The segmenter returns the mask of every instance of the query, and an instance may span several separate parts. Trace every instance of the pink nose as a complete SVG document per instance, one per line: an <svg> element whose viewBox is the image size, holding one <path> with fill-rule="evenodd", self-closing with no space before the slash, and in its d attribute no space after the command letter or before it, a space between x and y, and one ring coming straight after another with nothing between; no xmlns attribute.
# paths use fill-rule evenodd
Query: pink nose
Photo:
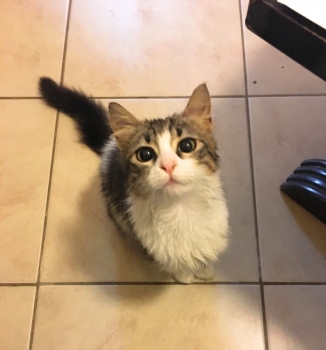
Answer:
<svg viewBox="0 0 326 350"><path fill-rule="evenodd" d="M165 171L171 176L172 173L176 165L174 161L170 160L164 160L166 161L162 161L160 167Z"/></svg>

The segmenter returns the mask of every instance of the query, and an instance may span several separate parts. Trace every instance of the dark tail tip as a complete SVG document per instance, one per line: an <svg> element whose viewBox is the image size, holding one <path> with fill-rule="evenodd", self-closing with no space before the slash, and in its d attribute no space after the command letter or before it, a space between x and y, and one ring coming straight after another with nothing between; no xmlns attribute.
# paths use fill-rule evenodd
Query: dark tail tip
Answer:
<svg viewBox="0 0 326 350"><path fill-rule="evenodd" d="M60 86L51 79L47 77L41 77L39 80L38 89L39 93L43 96L49 96L59 92L60 90Z"/></svg>
<svg viewBox="0 0 326 350"><path fill-rule="evenodd" d="M95 152L101 155L101 151L105 143L112 133L108 120L107 112L102 105L91 98L87 97L82 91L58 85L55 81L47 77L40 77L38 85L38 89L41 96L47 105L56 109L70 117L74 120L80 135L80 140Z"/></svg>
<svg viewBox="0 0 326 350"><path fill-rule="evenodd" d="M41 77L39 80L38 89L39 93L46 103L50 106L56 108L60 108L60 106L62 98L62 89L56 82L51 79L47 77Z"/></svg>

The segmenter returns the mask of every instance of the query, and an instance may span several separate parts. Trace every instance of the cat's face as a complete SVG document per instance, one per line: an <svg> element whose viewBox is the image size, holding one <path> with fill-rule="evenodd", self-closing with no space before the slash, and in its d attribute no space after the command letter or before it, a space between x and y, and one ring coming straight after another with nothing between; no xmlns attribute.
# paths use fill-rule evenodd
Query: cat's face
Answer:
<svg viewBox="0 0 326 350"><path fill-rule="evenodd" d="M181 195L194 190L199 185L205 185L208 176L212 175L216 171L218 159L216 152L216 147L212 131L210 112L210 98L205 85L200 85L194 92L184 112L164 119L159 119L139 121L118 104L110 104L110 117L111 125L117 140L117 144L121 152L125 166L129 190L135 195L145 197L154 193L158 193L170 195Z"/></svg>

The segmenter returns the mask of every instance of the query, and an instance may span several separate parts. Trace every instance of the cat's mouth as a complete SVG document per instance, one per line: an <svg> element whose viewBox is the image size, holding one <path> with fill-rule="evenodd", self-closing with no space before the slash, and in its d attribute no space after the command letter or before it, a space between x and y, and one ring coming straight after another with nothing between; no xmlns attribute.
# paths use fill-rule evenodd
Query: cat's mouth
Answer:
<svg viewBox="0 0 326 350"><path fill-rule="evenodd" d="M167 186L173 186L177 184L179 184L179 182L172 178L170 178L166 183L164 186L166 187Z"/></svg>
<svg viewBox="0 0 326 350"><path fill-rule="evenodd" d="M178 186L183 184L182 183L174 178L171 177L164 185L164 186L162 187L167 188Z"/></svg>

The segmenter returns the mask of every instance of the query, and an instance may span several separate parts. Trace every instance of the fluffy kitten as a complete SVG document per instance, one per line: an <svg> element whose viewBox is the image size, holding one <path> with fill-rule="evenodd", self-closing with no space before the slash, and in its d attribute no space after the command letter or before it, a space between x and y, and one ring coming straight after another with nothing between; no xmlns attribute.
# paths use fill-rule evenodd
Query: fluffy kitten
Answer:
<svg viewBox="0 0 326 350"><path fill-rule="evenodd" d="M102 187L109 215L122 232L135 235L153 259L166 271L173 275L176 280L182 283L191 283L196 277L204 280L212 278L214 274L213 263L226 248L228 240L228 213L218 169L218 159L212 128L210 95L205 84L198 86L194 91L184 111L166 118L140 121L118 103L109 103L109 118L103 106L79 91L60 86L48 78L41 78L39 84L40 94L48 105L59 109L74 120L79 131L81 141L102 157L101 169Z"/></svg>

